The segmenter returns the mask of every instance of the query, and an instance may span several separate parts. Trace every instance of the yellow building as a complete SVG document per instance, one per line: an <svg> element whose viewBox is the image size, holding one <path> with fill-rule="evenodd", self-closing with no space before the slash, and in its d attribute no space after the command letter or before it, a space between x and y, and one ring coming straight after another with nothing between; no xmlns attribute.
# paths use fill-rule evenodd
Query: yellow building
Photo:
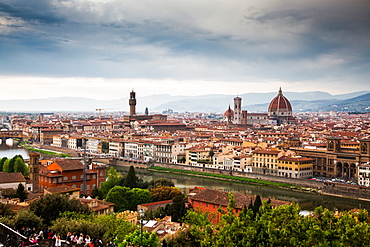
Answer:
<svg viewBox="0 0 370 247"><path fill-rule="evenodd" d="M279 158L278 159L278 176L281 176L293 178L309 178L313 176L313 159L305 157L297 156L283 156Z"/></svg>
<svg viewBox="0 0 370 247"><path fill-rule="evenodd" d="M273 150L269 150L259 149L261 150L256 150L252 152L252 172L255 173L270 175L277 175L278 169L278 157L280 153L280 151Z"/></svg>

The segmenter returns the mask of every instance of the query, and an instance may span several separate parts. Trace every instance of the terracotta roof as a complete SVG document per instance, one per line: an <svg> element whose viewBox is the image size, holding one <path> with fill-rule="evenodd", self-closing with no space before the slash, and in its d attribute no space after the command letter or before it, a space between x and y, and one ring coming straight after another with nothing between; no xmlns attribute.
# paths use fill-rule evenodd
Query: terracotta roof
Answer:
<svg viewBox="0 0 370 247"><path fill-rule="evenodd" d="M196 189L189 193L188 198L192 200L201 201L207 203L215 204L217 205L228 206L229 200L228 192L224 191L208 189L202 189L204 188L200 189ZM256 197L254 196L250 196L237 193L233 193L235 201L236 201L236 208L242 209L244 207L249 205L251 201L255 202L254 201ZM271 200L271 204L275 206L287 204L289 204L289 202L282 201L278 200ZM268 201L267 200L269 199L263 198L260 199Z"/></svg>
<svg viewBox="0 0 370 247"><path fill-rule="evenodd" d="M290 111L292 111L292 108L290 103L288 99L283 96L282 91L280 88L278 95L271 101L269 106L268 109L269 112L274 111L282 110L282 109Z"/></svg>
<svg viewBox="0 0 370 247"><path fill-rule="evenodd" d="M65 159L63 160L59 160L55 161L61 168L63 171L74 170L78 170L83 169L83 165L81 161L79 160Z"/></svg>
<svg viewBox="0 0 370 247"><path fill-rule="evenodd" d="M18 172L16 173L0 173L0 184L9 183L22 182L26 182L26 180L22 174L23 173Z"/></svg>
<svg viewBox="0 0 370 247"><path fill-rule="evenodd" d="M78 191L81 189L79 188L75 188L68 186L57 186L59 187L46 188L47 191L51 193L55 193L57 194L67 192Z"/></svg>

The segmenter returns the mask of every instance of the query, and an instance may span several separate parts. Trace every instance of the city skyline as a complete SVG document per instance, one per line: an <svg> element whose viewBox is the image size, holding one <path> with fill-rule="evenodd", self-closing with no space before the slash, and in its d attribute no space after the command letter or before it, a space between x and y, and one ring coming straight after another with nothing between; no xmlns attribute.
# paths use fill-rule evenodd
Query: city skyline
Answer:
<svg viewBox="0 0 370 247"><path fill-rule="evenodd" d="M369 14L370 4L367 0L344 1L264 1L260 3L236 0L231 2L215 1L140 1L50 1L5 0L0 3L0 48L2 55L0 63L0 84L3 91L9 93L1 95L0 100L28 98L68 97L81 97L105 100L124 98L133 88L141 97L156 94L184 95L225 94L236 95L251 92L277 92L280 86L286 92L324 91L334 95L369 90L370 40Z"/></svg>

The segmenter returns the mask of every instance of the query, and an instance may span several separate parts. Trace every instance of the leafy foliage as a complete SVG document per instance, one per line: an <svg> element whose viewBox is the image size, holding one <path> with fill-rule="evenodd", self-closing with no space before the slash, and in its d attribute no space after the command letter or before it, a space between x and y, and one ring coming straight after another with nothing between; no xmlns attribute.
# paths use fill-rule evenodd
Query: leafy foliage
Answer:
<svg viewBox="0 0 370 247"><path fill-rule="evenodd" d="M19 198L20 200L20 202L24 202L25 199L27 199L27 192L26 192L24 187L23 184L19 183L19 184L16 191L15 197Z"/></svg>
<svg viewBox="0 0 370 247"><path fill-rule="evenodd" d="M157 188L157 187L161 186L174 187L175 185L173 181L169 179L165 178L157 178L159 179L151 180L150 182L149 189Z"/></svg>
<svg viewBox="0 0 370 247"><path fill-rule="evenodd" d="M117 219L115 215L103 215L99 216L70 213L66 214L66 212L63 216L55 220L50 228L55 232L57 232L64 238L68 232L82 232L88 235L96 237L101 239L105 242L109 241L113 239L120 239L122 242L125 236L133 231L133 227L130 222L124 220L119 218Z"/></svg>
<svg viewBox="0 0 370 247"><path fill-rule="evenodd" d="M69 198L69 196L56 194L48 194L35 201L30 204L30 208L37 216L41 217L46 225L50 225L51 221L57 219L60 214L67 211L79 213L83 213L87 214L91 212L87 205L83 205L78 199L74 198Z"/></svg>
<svg viewBox="0 0 370 247"><path fill-rule="evenodd" d="M358 214L348 212L342 212L338 215L331 211L320 207L316 208L314 215L305 217L299 214L301 209L296 205L284 205L273 208L264 201L259 208L258 213L253 212L253 207L249 209L244 209L237 215L231 210L233 205L231 196L228 211L221 216L220 224L212 225L207 214L191 211L189 211L186 217L186 221L190 226L189 232L187 238L191 239L196 242L201 246L369 246L370 242L370 227L364 216L366 213L360 211L363 222L356 218Z"/></svg>
<svg viewBox="0 0 370 247"><path fill-rule="evenodd" d="M132 188L136 188L139 180L137 176L136 175L135 170L133 166L130 166L129 170L122 183L122 186L125 187Z"/></svg>
<svg viewBox="0 0 370 247"><path fill-rule="evenodd" d="M154 202L168 200L172 200L175 196L184 194L183 193L180 189L176 187L160 186L152 189L150 189L150 190Z"/></svg>
<svg viewBox="0 0 370 247"><path fill-rule="evenodd" d="M137 230L132 233L126 236L126 241L119 243L117 240L116 243L118 247L121 247L132 246L128 244L133 244L133 246L153 247L157 247L159 243L159 240L155 233L153 231L152 233L144 232L143 231L142 235L140 230Z"/></svg>
<svg viewBox="0 0 370 247"><path fill-rule="evenodd" d="M145 203L150 203L152 200L150 191L146 189L142 189L136 188L131 189L127 187L118 186L114 186L109 192L106 198L107 201L115 203L115 212L119 212L127 210L131 210L136 211L137 207L137 205Z"/></svg>
<svg viewBox="0 0 370 247"><path fill-rule="evenodd" d="M101 192L104 197L108 194L109 190L113 188L114 186L118 185L120 181L123 176L118 172L117 171L114 167L110 167L107 173L107 178L105 183L104 181L101 185L100 190Z"/></svg>

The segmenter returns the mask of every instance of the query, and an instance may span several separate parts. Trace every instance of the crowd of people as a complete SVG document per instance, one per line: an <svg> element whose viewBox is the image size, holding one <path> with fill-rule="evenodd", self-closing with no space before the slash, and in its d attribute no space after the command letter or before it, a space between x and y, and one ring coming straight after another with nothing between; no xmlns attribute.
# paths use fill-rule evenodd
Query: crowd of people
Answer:
<svg viewBox="0 0 370 247"><path fill-rule="evenodd" d="M29 228L23 228L17 231L28 239L28 240L24 242L22 246L37 246L37 243L41 240L46 239L51 241L53 247L61 247L64 242L66 246L77 247L103 247L103 243L101 239L97 238L92 238L88 235L74 233L68 232L66 238L62 239L60 235L51 231L51 228L44 231L37 231L34 227L33 229ZM109 242L106 246L113 247L113 243Z"/></svg>

